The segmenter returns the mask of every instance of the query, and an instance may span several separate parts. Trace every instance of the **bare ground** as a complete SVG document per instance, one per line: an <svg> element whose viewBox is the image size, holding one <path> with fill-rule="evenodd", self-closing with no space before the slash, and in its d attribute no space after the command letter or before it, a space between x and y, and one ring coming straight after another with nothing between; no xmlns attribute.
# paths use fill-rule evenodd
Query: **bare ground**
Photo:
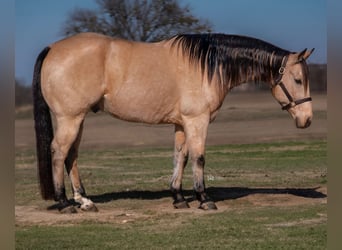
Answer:
<svg viewBox="0 0 342 250"><path fill-rule="evenodd" d="M313 95L314 114L318 114L310 128L303 130L296 129L292 120L289 115L281 111L279 106L269 93L233 93L228 95L216 121L210 125L207 144L212 145L235 143L250 143L295 140L306 140L326 138L327 130L327 123L326 116L322 115L327 109L326 95ZM55 210L48 210L43 206L15 206L16 225L52 225L59 224L66 225L78 223L87 220L123 224L136 220L152 217L164 213L189 213L196 216L205 212L199 209L197 201L190 200L191 209L177 210L172 207L171 198L166 195L158 199L154 199L141 209L117 208L104 203L97 204L100 212L94 213L80 211L76 214L60 214ZM173 140L173 125L163 125L153 126L144 124L128 123L114 119L107 115L90 115L86 119L81 148L106 147L116 148L164 146L172 146ZM245 189L219 190L212 190L216 195L216 204L220 209L212 213L218 213L234 209L241 209L248 204L248 206L293 206L309 204L327 204L327 187L321 187L317 189L307 190L308 194L303 194L303 190L271 189L259 189L251 190ZM17 150L22 147L34 148L33 120L22 119L15 122L15 143ZM321 220L326 221L326 216L322 215ZM285 225L269 225L273 226L287 226ZM146 214L146 210L153 211Z"/></svg>
<svg viewBox="0 0 342 250"><path fill-rule="evenodd" d="M79 209L77 214L61 214L56 210L50 210L45 207L37 206L15 206L15 217L16 225L68 225L77 224L85 221L89 221L116 224L123 224L137 220L156 217L162 214L184 213L195 216L209 212L198 209L198 202L189 198L190 209L174 209L171 203L171 198L161 198L150 202L146 202L143 208L139 209L135 209L124 207L108 207L107 205L97 203L99 210L98 212L85 212ZM305 195L301 190L297 190L279 189L255 189L255 192L246 190L230 190L232 194L238 197L215 202L219 210L209 211L211 213L220 213L235 210L242 210L247 207L287 207L303 205L327 204L327 191L326 187L320 187L316 189L307 189ZM322 215L320 219L327 221L326 215Z"/></svg>

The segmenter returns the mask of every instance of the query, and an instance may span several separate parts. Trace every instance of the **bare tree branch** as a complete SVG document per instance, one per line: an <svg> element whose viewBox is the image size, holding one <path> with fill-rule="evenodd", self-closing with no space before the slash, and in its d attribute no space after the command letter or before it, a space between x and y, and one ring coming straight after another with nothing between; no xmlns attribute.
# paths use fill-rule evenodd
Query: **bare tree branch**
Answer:
<svg viewBox="0 0 342 250"><path fill-rule="evenodd" d="M70 35L82 32L96 32L112 36L116 36L131 40L144 41L154 41L161 40L180 33L187 33L210 32L212 28L210 22L196 17L191 13L189 6L181 6L178 0L95 0L98 5L98 10L82 9L78 8L70 13L62 29L64 35Z"/></svg>

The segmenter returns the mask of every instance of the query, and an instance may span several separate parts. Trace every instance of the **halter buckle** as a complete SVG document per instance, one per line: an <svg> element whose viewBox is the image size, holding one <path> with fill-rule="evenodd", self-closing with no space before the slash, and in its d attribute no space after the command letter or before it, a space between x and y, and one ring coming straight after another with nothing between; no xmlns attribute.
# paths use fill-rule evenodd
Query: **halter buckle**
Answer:
<svg viewBox="0 0 342 250"><path fill-rule="evenodd" d="M288 109L292 108L296 106L296 103L294 102L289 102L289 103L281 107L283 108L280 109L285 110L290 110Z"/></svg>

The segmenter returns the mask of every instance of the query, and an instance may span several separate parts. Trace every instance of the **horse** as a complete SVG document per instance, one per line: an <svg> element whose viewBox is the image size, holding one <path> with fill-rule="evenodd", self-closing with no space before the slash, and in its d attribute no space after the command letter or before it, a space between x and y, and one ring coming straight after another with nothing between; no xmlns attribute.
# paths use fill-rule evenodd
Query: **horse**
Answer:
<svg viewBox="0 0 342 250"><path fill-rule="evenodd" d="M215 118L226 96L232 88L243 83L251 82L268 84L273 96L294 120L297 128L308 128L312 120L312 101L309 90L308 69L306 60L314 50L305 49L300 52L290 52L259 39L245 36L222 34L182 34L154 43L135 42L93 33L81 33L56 42L43 49L36 60L32 82L38 175L41 195L44 200L55 200L61 213L76 213L75 204L85 211L98 211L97 207L87 196L79 174L77 160L85 116L89 112L104 111L116 118L127 121L154 124L174 124L174 167L170 188L174 208L190 208L182 191L183 172L189 158L192 166L194 197L199 201L199 208L206 210L218 209L215 202L207 195L204 181L205 147L208 126ZM71 181L74 201L68 200L65 190L64 179L64 165ZM53 124L51 113L56 120Z"/></svg>

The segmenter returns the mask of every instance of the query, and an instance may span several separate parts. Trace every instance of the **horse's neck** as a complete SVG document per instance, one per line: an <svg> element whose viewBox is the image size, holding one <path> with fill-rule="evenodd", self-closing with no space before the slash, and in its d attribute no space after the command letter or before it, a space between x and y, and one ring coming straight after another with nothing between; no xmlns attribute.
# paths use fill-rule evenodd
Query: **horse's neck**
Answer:
<svg viewBox="0 0 342 250"><path fill-rule="evenodd" d="M229 77L228 90L229 90L242 84L247 83L266 83L271 84L273 80L272 71L273 70L270 66L264 65L259 62L254 62L252 61L248 63L250 64L240 66L240 67L236 68L235 72L232 72L232 77Z"/></svg>

